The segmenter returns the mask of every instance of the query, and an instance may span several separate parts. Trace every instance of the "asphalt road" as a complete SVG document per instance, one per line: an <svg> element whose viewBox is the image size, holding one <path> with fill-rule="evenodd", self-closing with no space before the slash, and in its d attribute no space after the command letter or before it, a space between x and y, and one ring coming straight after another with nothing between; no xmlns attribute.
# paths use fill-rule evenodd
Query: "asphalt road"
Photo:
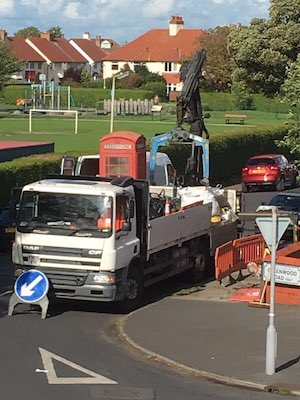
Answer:
<svg viewBox="0 0 300 400"><path fill-rule="evenodd" d="M76 302L66 302L55 305L52 309L50 318L42 320L38 311L30 310L29 306L20 306L12 317L6 316L8 295L0 298L1 323L0 338L0 397L7 400L23 399L28 400L91 400L95 399L120 400L152 400L156 399L171 400L188 400L211 399L225 400L245 398L245 400L276 399L275 394L261 393L219 385L188 375L164 366L140 353L136 353L123 341L118 336L115 326L120 316L116 314L113 306Z"/></svg>

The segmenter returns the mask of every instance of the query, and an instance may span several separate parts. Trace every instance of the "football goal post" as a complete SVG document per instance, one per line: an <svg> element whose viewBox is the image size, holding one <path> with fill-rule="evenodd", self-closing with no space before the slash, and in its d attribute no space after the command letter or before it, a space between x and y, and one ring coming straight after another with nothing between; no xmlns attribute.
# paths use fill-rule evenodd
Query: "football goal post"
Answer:
<svg viewBox="0 0 300 400"><path fill-rule="evenodd" d="M34 113L38 114L39 113L53 113L70 114L74 114L75 116L75 122L74 133L77 134L78 132L78 111L74 110L59 110L39 109L30 109L29 112L29 132L32 132L32 117Z"/></svg>

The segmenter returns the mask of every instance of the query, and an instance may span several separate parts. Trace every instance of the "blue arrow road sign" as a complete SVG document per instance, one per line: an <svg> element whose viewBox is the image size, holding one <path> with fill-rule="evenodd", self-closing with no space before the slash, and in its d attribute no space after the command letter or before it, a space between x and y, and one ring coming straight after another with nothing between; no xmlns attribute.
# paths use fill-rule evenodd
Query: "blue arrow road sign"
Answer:
<svg viewBox="0 0 300 400"><path fill-rule="evenodd" d="M32 269L22 273L17 279L14 287L16 296L24 303L34 303L40 301L44 297L45 297L49 289L49 282L45 274L38 270Z"/></svg>

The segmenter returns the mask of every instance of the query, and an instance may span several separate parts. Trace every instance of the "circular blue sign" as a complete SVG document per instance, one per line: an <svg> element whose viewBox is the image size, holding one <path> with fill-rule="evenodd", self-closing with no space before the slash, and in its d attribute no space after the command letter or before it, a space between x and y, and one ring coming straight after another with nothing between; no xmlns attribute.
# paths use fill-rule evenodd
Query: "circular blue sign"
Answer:
<svg viewBox="0 0 300 400"><path fill-rule="evenodd" d="M47 293L49 289L49 282L45 274L38 270L32 269L22 273L17 279L14 286L15 294L22 302L27 303L33 303L37 302L43 298Z"/></svg>

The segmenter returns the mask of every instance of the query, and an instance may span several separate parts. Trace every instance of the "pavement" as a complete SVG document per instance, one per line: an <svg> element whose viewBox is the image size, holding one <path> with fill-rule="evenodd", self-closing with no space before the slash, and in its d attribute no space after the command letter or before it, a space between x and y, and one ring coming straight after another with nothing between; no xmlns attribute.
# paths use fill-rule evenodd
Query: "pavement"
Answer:
<svg viewBox="0 0 300 400"><path fill-rule="evenodd" d="M228 300L240 289L259 287L261 283L259 278L250 275L241 280L223 287L216 281L206 283L198 288L178 292L143 307L126 316L119 326L120 333L132 346L146 354L147 358L162 362L176 369L214 381L230 385L283 394L300 395L300 307L292 305L275 305L275 328L277 332L277 356L275 362L275 374L266 375L266 335L269 324L269 308L249 306L248 302L238 302Z"/></svg>

